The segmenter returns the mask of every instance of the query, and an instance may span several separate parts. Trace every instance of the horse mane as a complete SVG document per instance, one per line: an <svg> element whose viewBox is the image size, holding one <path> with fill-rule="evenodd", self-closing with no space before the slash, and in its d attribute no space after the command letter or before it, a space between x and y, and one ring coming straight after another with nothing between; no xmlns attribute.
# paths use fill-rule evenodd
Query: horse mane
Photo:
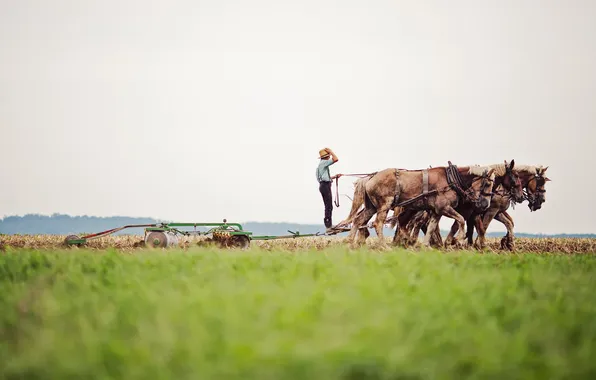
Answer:
<svg viewBox="0 0 596 380"><path fill-rule="evenodd" d="M543 169L543 165L538 166L528 165L520 165L516 164L513 169L514 172L526 174L533 175L537 173L537 169Z"/></svg>
<svg viewBox="0 0 596 380"><path fill-rule="evenodd" d="M501 177L505 175L507 171L507 166L503 163L498 163L500 164L496 164L488 165L489 168L494 169L494 173L496 177L497 176Z"/></svg>
<svg viewBox="0 0 596 380"><path fill-rule="evenodd" d="M480 176L484 170L494 169L495 176L505 176L507 168L504 162L498 164L494 164L482 166L480 165L474 165L470 167L468 174ZM543 170L545 166L523 165L515 164L512 172L533 175L537 173L537 169Z"/></svg>
<svg viewBox="0 0 596 380"><path fill-rule="evenodd" d="M495 169L491 176L494 179L495 176L500 174L496 173L499 171L495 168L492 167L495 165L487 165L483 166L479 165L470 165L469 169L467 174L470 174L476 176L481 176L486 172L490 171L491 169ZM501 165L503 166L503 174L504 176L505 172L504 164L496 164L496 166Z"/></svg>

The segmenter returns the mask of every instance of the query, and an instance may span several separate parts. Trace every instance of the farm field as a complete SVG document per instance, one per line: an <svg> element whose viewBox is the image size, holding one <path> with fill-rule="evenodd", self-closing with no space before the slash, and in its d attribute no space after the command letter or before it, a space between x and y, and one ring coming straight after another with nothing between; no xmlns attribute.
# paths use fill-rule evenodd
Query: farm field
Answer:
<svg viewBox="0 0 596 380"><path fill-rule="evenodd" d="M184 249L162 250L124 248L17 248L4 237L5 249L0 255L0 372L2 378L251 379L336 379L595 378L596 369L596 256L589 254L479 254L472 251L394 250L382 252L367 247L351 251L334 240L318 238L298 244L298 240L259 243L244 251L191 246Z"/></svg>
<svg viewBox="0 0 596 380"><path fill-rule="evenodd" d="M558 253L573 254L596 253L596 239L592 238L515 238L515 253ZM345 248L347 244L345 236L331 237L320 236L322 237L303 237L296 239L286 239L263 241L252 241L251 246L261 248L265 250L276 250L291 251L309 249L321 250L331 248ZM64 248L64 241L67 235L0 235L0 250L4 247L38 249L55 249ZM143 248L137 245L143 239L143 235L112 235L87 242L85 248L92 250L101 250L113 248L126 252L133 252ZM204 238L180 237L180 247L184 250L195 247L205 240ZM483 252L490 253L507 253L500 249L500 238L487 238L487 247ZM366 246L372 249L376 248L379 243L375 235L366 240ZM408 251L418 251L422 248L418 246L408 248ZM392 237L385 237L386 242L391 245ZM479 252L471 248L466 250L472 252ZM77 249L72 246L67 249Z"/></svg>

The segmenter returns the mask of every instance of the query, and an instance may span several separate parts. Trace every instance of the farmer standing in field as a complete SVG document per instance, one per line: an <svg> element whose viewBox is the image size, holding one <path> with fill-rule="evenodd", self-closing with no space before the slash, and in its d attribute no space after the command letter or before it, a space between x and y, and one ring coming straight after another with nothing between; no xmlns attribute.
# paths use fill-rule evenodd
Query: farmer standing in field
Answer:
<svg viewBox="0 0 596 380"><path fill-rule="evenodd" d="M333 208L331 184L333 179L341 177L341 173L335 176L330 176L329 167L338 161L338 158L332 150L328 148L325 148L319 151L320 160L316 172L316 177L319 184L319 190L322 196L325 208L324 217L324 223L328 233L332 225L332 214Z"/></svg>

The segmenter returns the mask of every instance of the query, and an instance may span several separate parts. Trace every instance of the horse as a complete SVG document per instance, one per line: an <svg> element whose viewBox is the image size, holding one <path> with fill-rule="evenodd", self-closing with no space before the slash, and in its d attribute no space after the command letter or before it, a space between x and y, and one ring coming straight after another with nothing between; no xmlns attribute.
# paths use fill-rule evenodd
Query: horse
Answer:
<svg viewBox="0 0 596 380"><path fill-rule="evenodd" d="M505 160L504 164L488 165L498 171L497 178L495 182L495 190L488 210L482 212L478 212L467 205L463 205L461 210L458 210L467 221L467 236L469 245L473 245L471 230L473 235L473 226L471 226L471 221L475 221L478 215L483 215L483 218L487 218L492 219L500 210L505 211L512 202L517 203L521 203L524 199L524 195L522 186L518 171L515 170L515 161L512 159L509 165ZM454 223L444 244L449 245L453 244L453 238L459 226ZM485 230L482 230L482 245L484 241ZM483 229L480 223L477 228Z"/></svg>
<svg viewBox="0 0 596 380"><path fill-rule="evenodd" d="M500 207L513 201L518 203L523 201L524 195L520 179L514 170L515 164L515 160L511 160L510 164L506 161L502 164L487 165L491 168L495 170L495 176L494 193L488 210L480 212L471 205L466 203L459 204L455 211L461 214L468 223L468 234L470 230L469 220L477 215L491 213L495 214ZM407 233L403 235L400 241L403 245L412 244L416 241L421 228L425 234L430 220L427 211L410 212L401 210L394 210L394 215L398 215L400 222L405 225ZM444 245L440 233L436 232L430 238L430 244L434 246L454 245L454 236L460 228L458 223L454 222ZM473 244L468 238L468 244Z"/></svg>
<svg viewBox="0 0 596 380"><path fill-rule="evenodd" d="M466 237L470 245L474 244L476 248L481 249L485 248L485 237L488 226L493 218L504 224L507 229L507 234L501 241L501 249L514 250L513 231L514 224L512 217L506 212L511 203L521 203L525 199L529 200L529 207L531 211L537 211L545 200L545 183L551 180L543 176L548 167L544 168L535 166L521 165L513 167L513 161L508 174L509 180L505 179L501 185L501 190L498 186L492 199L489 209L482 213L470 212L458 209L466 219L467 229ZM416 240L420 230L426 233L428 225L428 216L422 211L414 215L399 214L400 221L407 224L409 241ZM450 243L453 236L457 231L459 227L455 222L447 238L446 245ZM432 245L442 245L440 234L429 237ZM473 240L474 226L478 235L475 244ZM508 187L512 182L516 184L514 188Z"/></svg>
<svg viewBox="0 0 596 380"><path fill-rule="evenodd" d="M365 226L376 212L377 216L373 224L382 246L385 245L383 233L383 229L388 211L397 206L402 206L412 209L428 210L432 211L429 228L431 232L438 227L438 222L442 216L447 216L456 220L461 226L459 241L464 239L464 225L465 221L461 215L454 210L460 202L471 202L478 208L482 210L487 209L490 204L494 182L494 169L484 166L469 166L458 168L449 162L449 167L438 167L420 170L408 170L393 168L387 168L357 181L354 200L362 199L365 207L352 218L353 224L347 239L356 245L363 244L369 233ZM399 230L399 224L393 242L396 243ZM353 211L357 206L355 201L352 207ZM364 233L358 233L360 229L364 229ZM428 239L425 239L425 245L428 245Z"/></svg>
<svg viewBox="0 0 596 380"><path fill-rule="evenodd" d="M495 194L491 200L491 208L495 206L495 203L502 203L505 199L517 202L522 202L524 197L521 181L515 169L515 162L513 159L510 163L487 165L491 168L495 168ZM407 210L402 207L396 207L392 210L394 216L386 221L392 228L396 227L397 220L399 217L400 225L406 227L401 230L407 232L407 234L401 234L398 240L400 244L405 245L414 244L418 237L420 230L426 233L430 215L428 211L424 210L419 211L413 210ZM364 203L364 184L372 175L355 182L355 191L352 206L350 213L346 219L337 225L340 228L349 224L354 218L359 209ZM455 209L468 221L468 235L470 232L470 217L474 211L470 204L463 203ZM439 231L435 230L434 234L430 239L430 244L434 246L442 246L443 242ZM453 242L453 236L459 228L458 224L455 220L448 240L449 244ZM365 235L368 236L367 231L363 231ZM470 237L467 241L472 244ZM499 198L499 202L494 201Z"/></svg>
<svg viewBox="0 0 596 380"><path fill-rule="evenodd" d="M548 167L523 165L516 168L516 172L520 178L521 185L524 190L524 198L528 200L528 206L531 212L538 211L546 200L546 192L545 185L550 179L544 175ZM504 224L507 230L507 234L501 239L501 249L514 250L514 238L513 229L514 225L513 218L506 212L509 207L509 203L505 203L491 218L491 214L485 214L480 217L475 217L474 224L478 233L477 246L482 250L485 245L485 237L486 231L493 218ZM469 228L468 237L469 242L473 239L473 228Z"/></svg>

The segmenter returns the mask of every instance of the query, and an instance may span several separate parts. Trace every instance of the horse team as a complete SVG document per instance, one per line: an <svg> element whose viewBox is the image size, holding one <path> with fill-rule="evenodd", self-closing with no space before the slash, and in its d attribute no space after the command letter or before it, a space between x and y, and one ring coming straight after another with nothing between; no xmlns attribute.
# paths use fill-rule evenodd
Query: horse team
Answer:
<svg viewBox="0 0 596 380"><path fill-rule="evenodd" d="M511 204L520 203L526 200L531 211L539 210L545 201L545 183L551 180L544 175L548 167L524 165L517 165L513 161L483 166L478 165L458 167L449 162L447 166L416 170L389 168L370 174L356 181L352 208L347 218L334 227L337 231L350 225L348 240L354 247L363 244L369 235L368 222L376 214L373 225L382 246L386 246L383 234L383 226L388 223L396 230L392 244L406 246L416 243L421 229L424 234L424 246L453 246L460 247L468 244L482 250L485 246L486 229L494 218L505 225L507 233L501 240L502 249L514 250L513 218L506 212ZM439 220L444 216L455 220L444 243L439 232ZM477 240L473 241L474 227L477 232ZM393 216L387 220L389 211L393 211Z"/></svg>

